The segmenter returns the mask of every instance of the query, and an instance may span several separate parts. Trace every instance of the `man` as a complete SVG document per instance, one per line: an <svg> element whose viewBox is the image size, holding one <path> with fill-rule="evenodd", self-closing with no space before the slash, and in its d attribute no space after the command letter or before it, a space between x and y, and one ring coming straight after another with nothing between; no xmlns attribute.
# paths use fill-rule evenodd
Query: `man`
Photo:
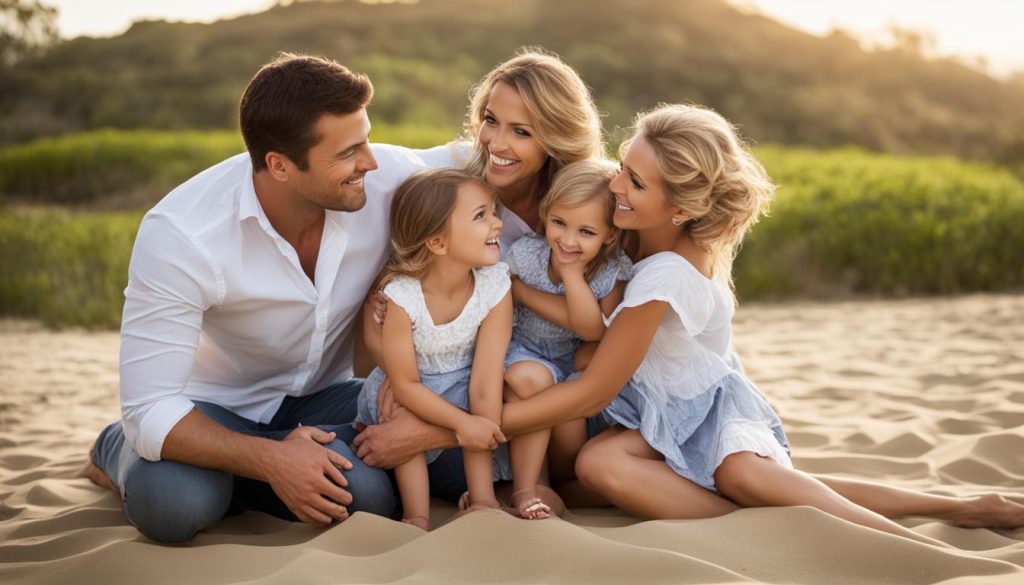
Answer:
<svg viewBox="0 0 1024 585"><path fill-rule="evenodd" d="M352 351L362 301L387 256L389 199L400 182L423 163L407 150L368 144L370 125L365 109L374 92L368 79L330 60L285 54L261 69L247 87L240 103L241 130L248 151L204 171L170 193L143 218L132 255L123 319L120 363L122 420L101 432L84 473L96 483L121 493L127 520L152 539L164 542L185 542L232 510L251 509L325 526L359 510L390 516L396 503L386 472L365 466L348 448L361 380L352 380Z"/></svg>

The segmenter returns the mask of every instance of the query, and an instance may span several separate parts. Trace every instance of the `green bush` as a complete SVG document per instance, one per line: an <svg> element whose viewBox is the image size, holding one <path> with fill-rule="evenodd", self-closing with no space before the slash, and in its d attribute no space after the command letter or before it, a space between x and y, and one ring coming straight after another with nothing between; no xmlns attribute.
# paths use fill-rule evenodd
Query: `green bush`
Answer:
<svg viewBox="0 0 1024 585"><path fill-rule="evenodd" d="M98 205L104 208L133 209L152 205L178 184L200 171L244 150L240 135L234 131L176 132L141 130L101 130L36 141L23 145L0 149L0 197L30 203L52 203L82 205ZM378 124L373 127L372 140L422 148L444 143L456 135L455 129L418 126L397 127Z"/></svg>
<svg viewBox="0 0 1024 585"><path fill-rule="evenodd" d="M116 328L120 322L130 252L141 218L141 214L72 212L50 208L8 209L0 212L0 309L1 315L38 319L50 326L78 326L90 328Z"/></svg>
<svg viewBox="0 0 1024 585"><path fill-rule="evenodd" d="M853 294L882 295L939 294L1024 288L1024 184L1010 172L986 165L967 163L950 158L902 157L872 154L854 148L826 151L763 147L756 152L779 187L771 212L750 234L736 263L736 283L742 298L833 297Z"/></svg>
<svg viewBox="0 0 1024 585"><path fill-rule="evenodd" d="M942 158L907 158L873 154L854 149L818 151L763 147L756 152L780 187L769 217L753 228L736 262L736 283L741 299L828 298L868 295L939 294L1024 289L1024 184L1011 173L997 168ZM0 212L0 315L36 318L52 326L116 327L119 323L131 246L141 217L140 213L76 211L53 207L16 207ZM395 141L409 144L409 136L400 136ZM428 135L427 144L444 141Z"/></svg>

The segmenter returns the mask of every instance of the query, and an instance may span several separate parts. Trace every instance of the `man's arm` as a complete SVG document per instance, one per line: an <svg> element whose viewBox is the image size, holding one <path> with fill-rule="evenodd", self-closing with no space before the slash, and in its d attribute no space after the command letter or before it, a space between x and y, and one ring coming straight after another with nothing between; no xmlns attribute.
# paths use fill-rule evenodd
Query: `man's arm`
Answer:
<svg viewBox="0 0 1024 585"><path fill-rule="evenodd" d="M314 441L329 442L324 433L312 428L294 432L294 442L284 445L230 431L199 412L182 393L192 373L204 312L222 297L221 279L203 251L177 228L171 220L158 216L147 216L139 230L131 260L122 328L120 363L122 418L127 440L141 457L153 461L167 459L205 468L218 469L269 482L288 507L302 520L325 525L331 517L341 519L346 516L343 506L352 500L341 488L346 483L335 465L350 468L347 461ZM339 485L326 485L325 475ZM294 460L308 464L297 470ZM307 465L316 458L320 465Z"/></svg>

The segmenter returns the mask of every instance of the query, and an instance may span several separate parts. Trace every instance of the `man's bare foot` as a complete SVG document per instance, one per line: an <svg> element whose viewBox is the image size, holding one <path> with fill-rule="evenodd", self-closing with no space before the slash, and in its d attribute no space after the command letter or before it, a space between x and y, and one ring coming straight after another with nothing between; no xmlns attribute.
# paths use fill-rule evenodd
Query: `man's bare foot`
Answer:
<svg viewBox="0 0 1024 585"><path fill-rule="evenodd" d="M513 491L511 498L511 503L519 517L529 520L548 519L551 515L551 509L538 497L534 489L527 488Z"/></svg>
<svg viewBox="0 0 1024 585"><path fill-rule="evenodd" d="M1012 529L1024 526L1024 505L1012 501L999 494L987 494L979 496L964 498L964 506L962 511L951 514L946 519L955 525L967 528L1003 528Z"/></svg>
<svg viewBox="0 0 1024 585"><path fill-rule="evenodd" d="M91 450L86 464L77 476L82 477L86 477L96 485L103 488L119 493L118 489L104 472L93 463Z"/></svg>
<svg viewBox="0 0 1024 585"><path fill-rule="evenodd" d="M407 517L400 520L404 523L410 524L425 531L429 531L429 518L422 516L410 516L412 517Z"/></svg>

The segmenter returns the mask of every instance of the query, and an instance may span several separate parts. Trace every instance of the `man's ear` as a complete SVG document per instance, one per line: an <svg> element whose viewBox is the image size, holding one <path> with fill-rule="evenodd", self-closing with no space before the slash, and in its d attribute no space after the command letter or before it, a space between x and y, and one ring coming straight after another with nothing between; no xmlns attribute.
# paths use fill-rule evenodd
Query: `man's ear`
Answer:
<svg viewBox="0 0 1024 585"><path fill-rule="evenodd" d="M269 173L276 180L282 182L287 182L292 175L299 170L289 158L283 154L271 151L266 154L264 159Z"/></svg>
<svg viewBox="0 0 1024 585"><path fill-rule="evenodd" d="M436 255L442 256L447 254L448 251L446 238L442 235L437 235L427 240L426 244L425 244L428 250Z"/></svg>

